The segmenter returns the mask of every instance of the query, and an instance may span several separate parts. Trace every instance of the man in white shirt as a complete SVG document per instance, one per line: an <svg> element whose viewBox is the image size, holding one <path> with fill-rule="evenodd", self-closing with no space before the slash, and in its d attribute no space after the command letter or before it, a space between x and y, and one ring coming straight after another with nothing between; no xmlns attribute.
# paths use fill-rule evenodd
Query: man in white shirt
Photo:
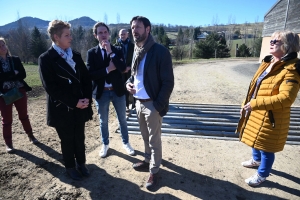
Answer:
<svg viewBox="0 0 300 200"><path fill-rule="evenodd" d="M136 99L136 109L141 133L144 141L145 149L145 157L144 161L133 164L133 168L138 171L150 170L150 174L145 187L149 190L154 189L157 184L158 178L157 174L162 160L161 128L162 124L162 117L168 112L169 106L169 99L174 86L174 79L171 56L169 50L154 41L151 34L151 22L146 18L141 16L137 16L132 18L130 23L133 36L135 43L135 48L132 65L132 74L126 83L126 88Z"/></svg>

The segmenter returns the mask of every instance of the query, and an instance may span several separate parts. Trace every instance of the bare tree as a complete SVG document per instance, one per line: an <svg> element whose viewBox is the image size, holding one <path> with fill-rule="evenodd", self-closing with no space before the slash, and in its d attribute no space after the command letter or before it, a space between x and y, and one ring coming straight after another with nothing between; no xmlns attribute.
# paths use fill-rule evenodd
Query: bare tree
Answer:
<svg viewBox="0 0 300 200"><path fill-rule="evenodd" d="M120 15L121 14L117 13L117 24L120 24Z"/></svg>
<svg viewBox="0 0 300 200"><path fill-rule="evenodd" d="M29 30L25 24L24 25L22 21L19 17L18 21L18 25L17 29L10 30L8 36L9 34L8 42L12 54L18 55L21 59L22 61L28 63L29 61L31 56L30 49L31 35Z"/></svg>

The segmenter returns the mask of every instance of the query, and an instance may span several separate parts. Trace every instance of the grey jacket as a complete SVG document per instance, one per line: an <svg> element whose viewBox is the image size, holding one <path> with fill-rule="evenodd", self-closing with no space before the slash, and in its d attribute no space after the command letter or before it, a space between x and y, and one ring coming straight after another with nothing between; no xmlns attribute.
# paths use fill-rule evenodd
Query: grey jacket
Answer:
<svg viewBox="0 0 300 200"><path fill-rule="evenodd" d="M169 50L163 46L159 44L155 43L150 49L147 53L144 68L143 84L147 93L153 101L154 108L160 113L161 116L165 116L169 109L169 99L173 89L174 85L174 78L172 62L171 56ZM126 83L133 82L135 77L131 76Z"/></svg>

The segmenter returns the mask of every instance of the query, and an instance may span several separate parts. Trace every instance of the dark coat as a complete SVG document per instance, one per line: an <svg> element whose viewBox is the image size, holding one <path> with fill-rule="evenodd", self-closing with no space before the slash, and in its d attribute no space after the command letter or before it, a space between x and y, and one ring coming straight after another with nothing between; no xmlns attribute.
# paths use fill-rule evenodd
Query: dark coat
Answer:
<svg viewBox="0 0 300 200"><path fill-rule="evenodd" d="M22 64L20 58L16 56L8 56L10 66L11 70L7 72L4 72L2 66L0 66L0 94L4 93L3 92L3 83L6 81L19 81L23 84L26 91L31 91L32 89L32 88L28 86L28 85L24 80L26 77L26 72L23 65ZM16 70L20 73L17 74L16 75L14 71L15 70ZM12 70L12 63L13 61L14 68L14 70Z"/></svg>
<svg viewBox="0 0 300 200"><path fill-rule="evenodd" d="M155 43L150 49L147 53L145 62L144 67L144 72L143 83L146 91L150 98L153 100L153 104L155 108L160 114L162 116L166 115L169 109L169 99L173 89L174 85L174 77L171 56L169 50L159 44ZM126 81L133 83L134 81L134 76L132 76Z"/></svg>
<svg viewBox="0 0 300 200"><path fill-rule="evenodd" d="M68 125L69 123L84 122L92 119L92 110L91 106L92 100L92 84L86 67L79 53L74 51L73 52L73 59L76 64L75 68L76 70L76 74L68 64L56 51L52 46L51 48L39 57L39 70L42 83L47 93L47 124L54 127L58 125ZM91 101L89 107L85 109L80 109L76 107L79 99L87 98Z"/></svg>
<svg viewBox="0 0 300 200"><path fill-rule="evenodd" d="M110 77L111 83L117 96L121 96L125 94L124 83L122 76L122 72L125 71L126 67L123 57L123 54L121 50L119 50L113 46L111 46L111 49L114 54L115 52L115 57L111 59L117 69L109 73L108 74L105 68L109 66L105 66L100 47L97 44L97 46L87 51L87 66L88 70L93 82L93 96L95 95L98 100L101 96L103 92L104 87L106 78L108 76Z"/></svg>
<svg viewBox="0 0 300 200"><path fill-rule="evenodd" d="M125 59L126 67L131 66L133 57L134 48L134 44L129 40L127 50L127 55ZM124 46L122 43L123 42L118 41L114 46L118 49L122 50L123 54L124 54L123 50ZM123 74L124 81L128 81L127 80L131 75L131 70L127 71L129 72Z"/></svg>

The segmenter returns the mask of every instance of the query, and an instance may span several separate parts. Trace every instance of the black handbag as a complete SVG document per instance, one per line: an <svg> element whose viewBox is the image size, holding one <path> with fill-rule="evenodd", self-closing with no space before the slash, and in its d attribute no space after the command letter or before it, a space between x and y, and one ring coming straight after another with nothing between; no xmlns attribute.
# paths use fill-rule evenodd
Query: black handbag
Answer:
<svg viewBox="0 0 300 200"><path fill-rule="evenodd" d="M15 87L13 88L6 92L7 93L2 94L2 98L4 99L6 105L9 105L23 97L23 95L19 90L19 89ZM12 62L12 69L14 72L14 65L13 60L11 60Z"/></svg>

